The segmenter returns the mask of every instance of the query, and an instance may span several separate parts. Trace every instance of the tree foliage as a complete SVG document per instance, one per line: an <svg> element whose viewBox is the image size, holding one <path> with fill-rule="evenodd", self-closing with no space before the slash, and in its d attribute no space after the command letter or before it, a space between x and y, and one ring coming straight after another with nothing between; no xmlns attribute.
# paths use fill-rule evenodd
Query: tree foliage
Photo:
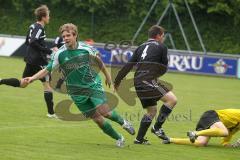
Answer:
<svg viewBox="0 0 240 160"><path fill-rule="evenodd" d="M29 11L29 8L33 8L41 4L49 4L52 8L56 8L60 6L64 6L67 8L71 9L71 12L77 12L81 10L85 12L96 12L101 15L120 14L124 15L127 13L130 18L140 17L144 17L149 9L154 0L140 0L142 1L134 0L38 0L34 1L30 0L0 0L0 4L6 4L6 6L14 8L17 12L24 8L25 11ZM226 14L234 18L235 24L239 24L240 20L240 0L187 0L193 9L204 11L210 14ZM155 10L155 14L159 14L169 1L170 0L159 0L158 5L158 9ZM184 0L173 0L174 4L182 11L184 12Z"/></svg>
<svg viewBox="0 0 240 160"><path fill-rule="evenodd" d="M131 39L142 20L147 14L154 0L33 0L0 0L0 20L1 24L0 33L24 35L28 26L33 22L33 10L41 4L46 4L50 8L51 14L51 22L47 27L47 33L49 37L54 37L58 34L57 31L60 25L67 22L71 22L80 26L80 36L86 38L92 35L96 41L103 42L110 40L119 41L125 39ZM235 43L240 40L238 25L240 24L240 0L186 0L189 4L198 25L207 49L209 51L218 52L239 53L240 45ZM193 50L199 50L197 37L194 37L195 33L191 24L190 18L186 10L185 0L172 0L180 16L187 34L191 35L189 39ZM160 17L170 0L159 0L138 38L137 42L142 42L147 37L145 32L150 25L155 24ZM174 38L177 42L179 49L186 49L184 46L182 36L175 18L171 10L166 16L162 25L168 30L172 32Z"/></svg>
<svg viewBox="0 0 240 160"><path fill-rule="evenodd" d="M240 0L204 0L189 0L189 3L193 6L197 7L200 9L205 11L210 14L214 13L216 14L227 15L231 17L233 17L234 21L236 25L240 23Z"/></svg>

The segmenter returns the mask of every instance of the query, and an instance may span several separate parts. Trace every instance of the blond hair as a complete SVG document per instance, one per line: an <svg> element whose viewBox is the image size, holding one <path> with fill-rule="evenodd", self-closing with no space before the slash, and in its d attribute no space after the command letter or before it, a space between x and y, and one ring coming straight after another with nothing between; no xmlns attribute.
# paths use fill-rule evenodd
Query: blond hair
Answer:
<svg viewBox="0 0 240 160"><path fill-rule="evenodd" d="M70 32L74 35L78 36L78 30L77 26L71 23L67 23L63 25L59 28L59 31L61 34L65 31Z"/></svg>

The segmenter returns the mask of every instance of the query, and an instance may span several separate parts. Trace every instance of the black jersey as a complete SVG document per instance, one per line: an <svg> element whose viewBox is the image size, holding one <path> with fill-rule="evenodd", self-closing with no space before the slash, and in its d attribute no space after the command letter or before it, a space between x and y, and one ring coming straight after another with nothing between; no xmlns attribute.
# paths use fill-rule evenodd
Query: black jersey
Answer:
<svg viewBox="0 0 240 160"><path fill-rule="evenodd" d="M60 47L64 45L64 42L62 37L61 36L57 37L54 41L54 47L60 48Z"/></svg>
<svg viewBox="0 0 240 160"><path fill-rule="evenodd" d="M37 23L33 23L29 28L28 33L26 37L26 41L25 43L27 46L27 52L24 59L26 63L34 65L44 65L48 64L47 59L47 55L51 54L53 52L46 46L45 41L46 36L44 28L41 24Z"/></svg>
<svg viewBox="0 0 240 160"><path fill-rule="evenodd" d="M147 81L156 79L162 75L167 71L168 60L167 53L167 47L163 44L160 43L153 39L151 39L139 46L135 51L133 55L127 64L119 71L114 83L117 85L120 84L121 81L133 67L135 65L136 65L136 69L134 77L134 81L135 85L140 84L144 81Z"/></svg>

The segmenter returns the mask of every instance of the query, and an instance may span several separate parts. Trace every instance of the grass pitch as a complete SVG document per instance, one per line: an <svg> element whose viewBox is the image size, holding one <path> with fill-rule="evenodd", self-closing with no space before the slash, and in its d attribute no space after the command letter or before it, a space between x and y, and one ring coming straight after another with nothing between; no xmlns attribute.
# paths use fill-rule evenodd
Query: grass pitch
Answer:
<svg viewBox="0 0 240 160"><path fill-rule="evenodd" d="M107 159L112 160L132 160L136 159L153 160L157 159L166 160L173 159L171 160L194 159L206 160L219 159L230 160L239 158L239 149L222 148L219 144L220 138L212 138L208 147L199 148L191 146L177 145L172 144L168 145L161 144L160 140L149 132L147 133L147 137L152 144L151 146L134 145L133 141L135 137L128 134L116 124L112 123L115 129L124 135L126 141L126 145L123 149L115 147L115 141L103 134L101 130L91 121L70 122L46 118L46 107L43 98L42 86L40 82L36 82L25 89L16 88L4 86L0 86L0 160L80 160L84 159L105 160ZM236 79L201 76L178 74L168 73L162 78L175 86L173 90L178 98L178 103L172 114L164 126L166 133L172 137L186 137L186 131L194 129L200 115L205 111L211 109L240 108L239 96L240 98L240 81ZM0 57L0 78L13 77L20 78L25 64L22 59ZM139 101L133 106L128 105L119 97L119 104L116 109L120 113L126 118L132 121L137 131L140 119L143 112ZM66 98L66 95L55 93L54 98L55 104ZM240 137L239 133L234 136L233 141ZM78 113L76 107L72 107L73 112ZM108 93L113 91L107 89Z"/></svg>

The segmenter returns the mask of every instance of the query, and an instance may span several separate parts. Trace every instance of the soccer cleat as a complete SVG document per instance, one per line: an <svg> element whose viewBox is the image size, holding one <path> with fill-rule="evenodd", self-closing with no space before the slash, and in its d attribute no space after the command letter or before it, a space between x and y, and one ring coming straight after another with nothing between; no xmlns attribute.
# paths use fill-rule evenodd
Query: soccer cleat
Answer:
<svg viewBox="0 0 240 160"><path fill-rule="evenodd" d="M49 114L48 112L47 117L50 118L54 118L58 119L57 115L55 114Z"/></svg>
<svg viewBox="0 0 240 160"><path fill-rule="evenodd" d="M125 141L125 140L123 136L121 136L121 138L116 141L116 146L122 148L124 147Z"/></svg>
<svg viewBox="0 0 240 160"><path fill-rule="evenodd" d="M149 141L146 139L144 139L140 141L136 139L134 140L134 144L139 144L146 145L150 145Z"/></svg>
<svg viewBox="0 0 240 160"><path fill-rule="evenodd" d="M157 136L157 137L163 139L161 140L165 140L168 139L168 138L165 133L163 129L161 128L157 130L155 130L154 125L151 130L151 132Z"/></svg>
<svg viewBox="0 0 240 160"><path fill-rule="evenodd" d="M135 131L131 123L126 120L124 120L124 124L122 125L123 129L125 129L129 134L134 135L135 133Z"/></svg>
<svg viewBox="0 0 240 160"><path fill-rule="evenodd" d="M169 137L168 136L166 140L165 138L162 142L162 144L170 144L171 142Z"/></svg>
<svg viewBox="0 0 240 160"><path fill-rule="evenodd" d="M197 136L193 131L189 131L188 133L187 131L187 135L192 143L194 143L197 137Z"/></svg>

